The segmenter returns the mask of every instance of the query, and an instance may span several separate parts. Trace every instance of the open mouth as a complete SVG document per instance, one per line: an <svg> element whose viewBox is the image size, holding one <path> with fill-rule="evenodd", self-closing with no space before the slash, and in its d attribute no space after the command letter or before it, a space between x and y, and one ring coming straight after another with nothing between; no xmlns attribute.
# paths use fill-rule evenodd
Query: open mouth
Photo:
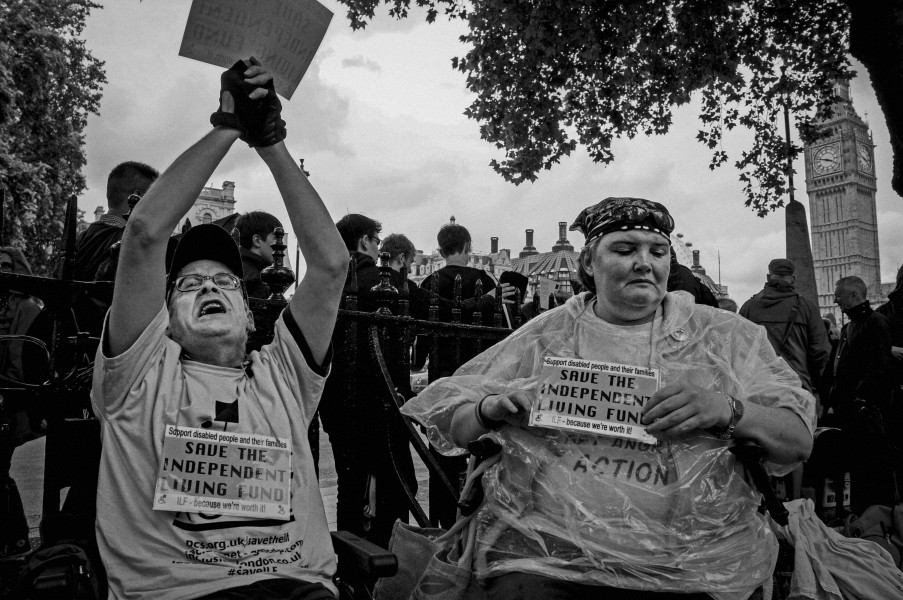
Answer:
<svg viewBox="0 0 903 600"><path fill-rule="evenodd" d="M213 314L222 314L226 313L226 309L222 302L218 300L209 300L202 304L197 317L201 317Z"/></svg>

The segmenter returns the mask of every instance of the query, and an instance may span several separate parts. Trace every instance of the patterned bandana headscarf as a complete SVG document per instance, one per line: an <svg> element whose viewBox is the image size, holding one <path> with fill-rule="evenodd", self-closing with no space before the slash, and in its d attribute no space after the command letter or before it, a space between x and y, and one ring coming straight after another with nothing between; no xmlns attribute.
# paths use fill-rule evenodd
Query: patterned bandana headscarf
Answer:
<svg viewBox="0 0 903 600"><path fill-rule="evenodd" d="M639 198L625 197L609 197L595 205L584 209L570 227L571 231L579 230L586 238L585 246L606 233L639 229L657 233L668 239L674 228L674 221L667 209L659 203Z"/></svg>

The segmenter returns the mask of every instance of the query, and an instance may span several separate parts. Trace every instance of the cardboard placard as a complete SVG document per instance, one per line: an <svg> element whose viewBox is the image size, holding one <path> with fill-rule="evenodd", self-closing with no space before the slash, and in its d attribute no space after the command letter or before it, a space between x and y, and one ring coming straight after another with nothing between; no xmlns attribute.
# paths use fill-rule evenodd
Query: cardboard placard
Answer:
<svg viewBox="0 0 903 600"><path fill-rule="evenodd" d="M571 357L545 357L541 371L539 396L531 409L530 424L536 426L591 433L637 440L653 445L658 443L641 422L642 409L659 386L660 375L658 369L636 366L601 362Z"/></svg>
<svg viewBox="0 0 903 600"><path fill-rule="evenodd" d="M158 510L231 515L255 518L288 520L290 516L291 447L290 439L246 433L208 430L170 425L166 427L163 445L163 454L156 483L153 509Z"/></svg>
<svg viewBox="0 0 903 600"><path fill-rule="evenodd" d="M237 61L254 55L273 73L276 92L289 100L294 93L324 37L332 17L331 11L315 0L193 0L181 45L178 55L226 68L230 67Z"/></svg>

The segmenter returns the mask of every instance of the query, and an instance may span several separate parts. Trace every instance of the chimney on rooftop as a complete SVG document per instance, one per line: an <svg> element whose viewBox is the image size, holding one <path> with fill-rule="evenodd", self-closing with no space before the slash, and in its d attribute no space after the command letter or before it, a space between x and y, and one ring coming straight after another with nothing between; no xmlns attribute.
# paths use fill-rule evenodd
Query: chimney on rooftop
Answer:
<svg viewBox="0 0 903 600"><path fill-rule="evenodd" d="M526 242L525 246L521 252L519 253L519 257L523 257L538 254L536 249L533 244L533 237L534 229L526 229Z"/></svg>
<svg viewBox="0 0 903 600"><path fill-rule="evenodd" d="M494 254L498 253L498 242L499 238L497 237L491 237L491 253Z"/></svg>
<svg viewBox="0 0 903 600"><path fill-rule="evenodd" d="M559 230L559 239L553 247L552 252L565 251L573 251L574 247L569 242L567 238L567 222L558 222Z"/></svg>
<svg viewBox="0 0 903 600"><path fill-rule="evenodd" d="M693 261L693 265L691 266L691 270L694 274L705 275L705 268L701 267L700 260L700 250L692 250Z"/></svg>

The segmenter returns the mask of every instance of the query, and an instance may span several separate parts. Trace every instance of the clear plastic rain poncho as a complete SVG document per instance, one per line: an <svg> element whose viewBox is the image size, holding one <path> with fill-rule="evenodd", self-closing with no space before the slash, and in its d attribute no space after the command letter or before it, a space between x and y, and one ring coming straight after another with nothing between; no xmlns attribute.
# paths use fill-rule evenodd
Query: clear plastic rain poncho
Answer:
<svg viewBox="0 0 903 600"><path fill-rule="evenodd" d="M534 427L505 427L491 434L503 446L501 461L483 476L486 500L481 509L475 570L480 579L512 572L527 572L592 585L673 592L708 592L720 599L743 599L772 574L778 545L765 517L757 512L761 495L746 482L743 468L729 451L729 443L702 432L672 442L650 445L619 438ZM762 328L732 313L694 304L688 293L668 293L652 323L628 327L611 325L595 316L590 294L572 297L563 307L545 313L460 368L453 376L437 381L404 406L403 412L425 425L430 442L445 455L461 454L449 436L452 415L460 405L477 402L488 394L536 390L544 356L569 357L660 368L662 386L683 381L733 395L745 402L787 409L787 419L801 418L811 432L815 425L814 398L801 388L798 376L773 351ZM772 474L786 474L797 465L766 465Z"/></svg>

